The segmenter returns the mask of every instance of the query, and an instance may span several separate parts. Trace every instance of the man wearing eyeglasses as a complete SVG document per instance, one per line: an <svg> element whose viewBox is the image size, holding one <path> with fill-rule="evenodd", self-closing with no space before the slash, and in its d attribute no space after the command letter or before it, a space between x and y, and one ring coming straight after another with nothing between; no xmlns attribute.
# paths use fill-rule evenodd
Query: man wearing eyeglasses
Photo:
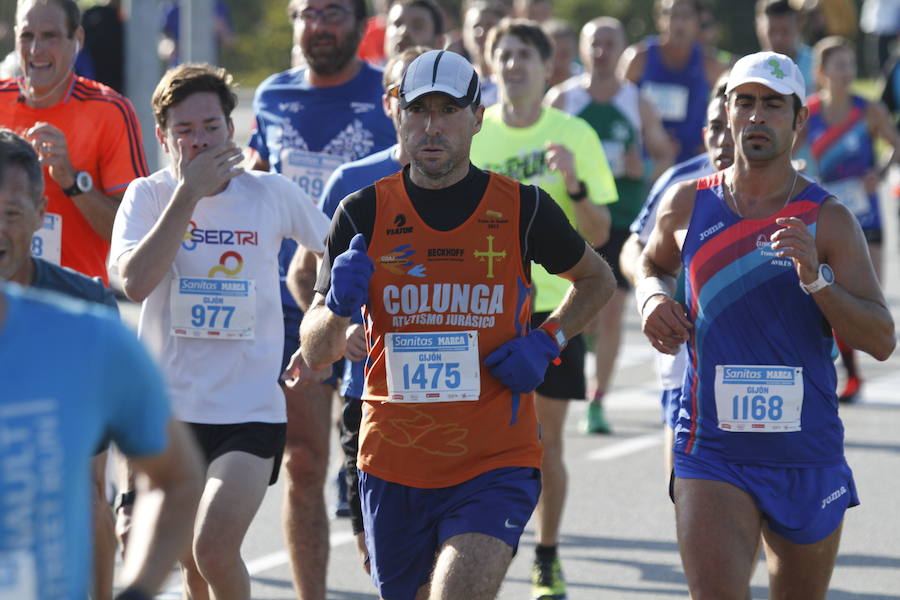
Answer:
<svg viewBox="0 0 900 600"><path fill-rule="evenodd" d="M278 172L292 179L316 201L321 197L325 182L338 166L389 147L397 141L394 126L381 108L382 72L355 57L366 22L365 0L291 0L287 6L293 24L294 44L300 48L305 65L272 75L258 87L254 98L255 130L249 143L251 168ZM284 523L295 586L302 599L324 599L328 550L328 523L323 493L327 466L331 403L335 380L286 389L288 419L285 462L286 472ZM315 272L314 258L297 257L307 268L296 271L301 275L285 283L285 275L297 246L288 242L281 247L280 260L285 321L284 367L296 349L302 310L311 299Z"/></svg>

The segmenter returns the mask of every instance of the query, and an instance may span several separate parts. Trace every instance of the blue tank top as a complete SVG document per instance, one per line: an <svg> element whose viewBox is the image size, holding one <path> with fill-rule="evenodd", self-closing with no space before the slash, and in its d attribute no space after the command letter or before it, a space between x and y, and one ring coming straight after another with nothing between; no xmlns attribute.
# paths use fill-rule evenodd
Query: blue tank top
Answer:
<svg viewBox="0 0 900 600"><path fill-rule="evenodd" d="M831 126L825 120L819 95L815 94L808 99L809 117L807 125L807 134L811 147L812 154L817 163L820 178L824 183L849 177L858 177L863 175L875 165L874 144L868 129L866 114L867 100L853 95L850 112L844 122Z"/></svg>
<svg viewBox="0 0 900 600"><path fill-rule="evenodd" d="M780 227L774 221L779 217L797 217L803 221L815 236L819 208L830 193L812 183L774 216L762 219L742 219L728 207L723 197L722 172L699 179L695 204L681 254L686 274L686 309L693 326L688 346L689 358L676 431L675 452L710 455L736 463L778 466L820 466L836 464L843 457L843 427L838 415L835 369L831 357L832 337L831 328L811 296L803 292L791 260L774 255L768 237Z"/></svg>
<svg viewBox="0 0 900 600"><path fill-rule="evenodd" d="M703 151L702 130L705 124L707 102L711 87L705 74L703 49L700 44L695 44L688 62L683 69L675 71L666 66L662 59L658 40L654 35L646 39L648 49L644 72L638 84L644 97L656 108L666 129L680 144L679 153L676 158L676 163L684 161Z"/></svg>
<svg viewBox="0 0 900 600"><path fill-rule="evenodd" d="M853 95L850 112L843 122L831 126L825 120L819 95L815 94L808 99L809 115L807 126L807 138L820 180L829 191L854 214L864 230L880 230L881 225L877 194L867 193L860 178L875 166L874 141L869 131L866 115L867 100Z"/></svg>
<svg viewBox="0 0 900 600"><path fill-rule="evenodd" d="M270 164L270 169L292 179L317 202L321 198L325 184L334 170L342 164L359 159L393 145L397 141L393 122L384 113L381 102L383 91L381 70L364 63L355 77L347 83L331 87L314 87L307 81L305 68L297 68L272 75L260 84L256 91L253 103L255 127L248 145ZM279 254L282 297L286 318L290 321L299 320L300 313L284 282L287 270L297 246L296 241L285 239ZM295 323L287 325L293 338L296 334Z"/></svg>

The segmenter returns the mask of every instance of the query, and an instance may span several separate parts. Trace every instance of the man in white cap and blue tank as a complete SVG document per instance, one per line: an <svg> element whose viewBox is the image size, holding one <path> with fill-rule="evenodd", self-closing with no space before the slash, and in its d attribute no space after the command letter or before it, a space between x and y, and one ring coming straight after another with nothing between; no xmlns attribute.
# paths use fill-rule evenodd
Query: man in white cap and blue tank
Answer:
<svg viewBox="0 0 900 600"><path fill-rule="evenodd" d="M799 69L786 55L762 51L739 59L732 69L726 90L728 122L736 145L733 166L706 177L674 186L662 201L639 267L636 294L644 332L656 350L673 354L687 341L689 357L675 433L672 488L680 551L692 598L745 599L762 537L769 568L770 598L824 599L837 554L844 512L859 502L850 468L845 459L831 352L834 334L882 361L895 349L894 325L867 252L865 238L853 215L828 192L797 173L790 161L794 137L806 124L805 85ZM684 306L673 300L669 282L682 266L686 269Z"/></svg>
<svg viewBox="0 0 900 600"><path fill-rule="evenodd" d="M409 65L400 87L399 141L412 162L400 172L346 197L336 211L313 303L301 326L301 350L310 367L321 368L343 355L350 316L364 310L368 348L358 464L364 524L373 580L384 599L447 598L490 599L497 593L540 492L541 447L532 396L550 362L611 295L616 284L609 268L575 231L554 201L544 191L474 167L468 159L472 138L480 129L483 112L478 78L471 64L455 53L435 50L421 55ZM563 302L538 329L530 329L531 289L529 264L534 261L573 284Z"/></svg>

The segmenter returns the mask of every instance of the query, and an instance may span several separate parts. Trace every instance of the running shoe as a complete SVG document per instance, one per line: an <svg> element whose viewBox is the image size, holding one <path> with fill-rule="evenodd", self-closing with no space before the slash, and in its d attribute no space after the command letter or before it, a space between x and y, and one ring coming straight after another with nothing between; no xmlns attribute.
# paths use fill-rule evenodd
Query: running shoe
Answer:
<svg viewBox="0 0 900 600"><path fill-rule="evenodd" d="M559 559L560 558L556 557L551 561L545 561L535 560L532 571L532 600L563 600L567 599L565 582L563 576Z"/></svg>
<svg viewBox="0 0 900 600"><path fill-rule="evenodd" d="M582 424L584 432L588 434L612 434L612 429L606 419L605 414L604 407L600 404L593 402L589 402L586 417Z"/></svg>
<svg viewBox="0 0 900 600"><path fill-rule="evenodd" d="M839 396L839 401L842 403L853 403L857 401L861 387L861 380L855 376L847 378L844 389Z"/></svg>

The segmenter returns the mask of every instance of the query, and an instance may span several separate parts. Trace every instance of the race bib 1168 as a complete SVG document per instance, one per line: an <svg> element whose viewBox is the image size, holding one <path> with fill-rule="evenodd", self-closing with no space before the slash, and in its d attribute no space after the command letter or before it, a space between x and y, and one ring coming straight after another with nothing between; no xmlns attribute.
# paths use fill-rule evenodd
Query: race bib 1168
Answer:
<svg viewBox="0 0 900 600"><path fill-rule="evenodd" d="M716 365L715 398L719 428L726 431L743 432L781 432L800 431L803 399L803 378L802 367L767 365Z"/></svg>

